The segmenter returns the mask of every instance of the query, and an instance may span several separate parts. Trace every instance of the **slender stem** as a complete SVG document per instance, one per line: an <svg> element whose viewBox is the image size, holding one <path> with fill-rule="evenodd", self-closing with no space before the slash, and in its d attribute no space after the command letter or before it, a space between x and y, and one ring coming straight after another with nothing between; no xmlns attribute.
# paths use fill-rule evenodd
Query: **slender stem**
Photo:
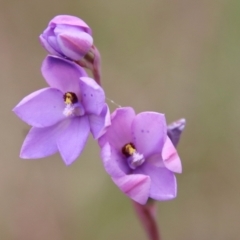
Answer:
<svg viewBox="0 0 240 240"><path fill-rule="evenodd" d="M82 67L86 68L92 71L93 77L96 82L101 86L101 57L99 52L97 48L93 45L89 52L86 54L84 58L78 61L75 62Z"/></svg>
<svg viewBox="0 0 240 240"><path fill-rule="evenodd" d="M92 47L94 54L93 69L93 75L96 82L101 86L101 58L100 53L96 47L96 46L93 45Z"/></svg>
<svg viewBox="0 0 240 240"><path fill-rule="evenodd" d="M156 202L150 200L146 205L142 205L138 203L133 201L133 204L136 212L142 224L145 229L146 233L148 234L149 240L161 240L160 233L157 225L156 216Z"/></svg>

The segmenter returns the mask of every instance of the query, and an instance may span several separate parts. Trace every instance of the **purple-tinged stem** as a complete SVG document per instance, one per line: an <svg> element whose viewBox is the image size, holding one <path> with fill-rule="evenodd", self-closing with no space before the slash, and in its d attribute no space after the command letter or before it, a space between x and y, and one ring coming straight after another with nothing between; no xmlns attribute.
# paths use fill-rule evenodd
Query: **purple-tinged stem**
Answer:
<svg viewBox="0 0 240 240"><path fill-rule="evenodd" d="M142 205L134 201L132 201L136 212L139 218L139 219L142 223L149 238L149 240L161 240L159 229L157 225L156 216L156 205L154 201L153 200L149 200L146 205Z"/></svg>
<svg viewBox="0 0 240 240"><path fill-rule="evenodd" d="M86 68L91 70L93 75L94 80L101 86L101 57L99 52L97 48L93 45L90 50L85 56L84 58L79 61L75 62L82 67Z"/></svg>

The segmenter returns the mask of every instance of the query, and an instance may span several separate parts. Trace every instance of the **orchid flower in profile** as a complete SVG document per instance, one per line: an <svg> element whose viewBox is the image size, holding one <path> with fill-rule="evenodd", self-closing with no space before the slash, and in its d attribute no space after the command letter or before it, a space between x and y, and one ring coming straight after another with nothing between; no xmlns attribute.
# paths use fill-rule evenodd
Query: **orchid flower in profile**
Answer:
<svg viewBox="0 0 240 240"><path fill-rule="evenodd" d="M129 107L116 109L111 116L111 125L107 128L106 132L99 140L99 144L101 148L101 156L105 169L117 186L129 197L133 200L141 204L145 204L149 198L160 201L172 199L176 197L177 191L177 185L174 173L181 173L182 169L181 162L177 152L171 141L167 135L167 127L164 115L156 112L143 112L136 115L133 109Z"/></svg>
<svg viewBox="0 0 240 240"><path fill-rule="evenodd" d="M70 164L77 159L83 150L90 132L91 131L95 139L99 138L104 132L105 127L110 124L110 117L108 107L105 102L105 95L103 89L92 79L88 77L84 69L72 62L62 58L51 56L47 56L43 62L42 67L42 73L49 87L36 91L25 97L13 110L16 115L32 127L27 136L23 144L20 155L21 158L32 159L45 157L53 154L59 151L66 165Z"/></svg>

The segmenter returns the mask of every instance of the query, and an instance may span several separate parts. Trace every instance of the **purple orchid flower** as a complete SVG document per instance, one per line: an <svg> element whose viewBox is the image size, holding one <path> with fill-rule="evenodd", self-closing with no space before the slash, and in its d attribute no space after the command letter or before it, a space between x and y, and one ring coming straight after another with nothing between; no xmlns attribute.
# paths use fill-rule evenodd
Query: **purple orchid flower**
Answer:
<svg viewBox="0 0 240 240"><path fill-rule="evenodd" d="M51 56L47 56L43 62L42 67L42 73L50 87L38 90L25 97L13 110L17 116L33 127L28 134L23 144L20 155L21 158L30 159L46 157L59 151L66 165L71 164L81 153L86 143L88 136L91 131L95 139L99 138L105 131L105 127L110 124L110 116L108 107L105 102L105 95L103 89L92 79L88 77L84 69L72 62L58 57Z"/></svg>
<svg viewBox="0 0 240 240"><path fill-rule="evenodd" d="M105 168L107 172L111 177L114 182L128 197L141 204L145 204L149 198L161 201L176 198L177 188L176 179L174 173L181 173L182 169L181 162L176 150L171 141L167 135L167 128L165 118L163 114L152 112L143 112L136 115L133 109L129 107L116 109L111 116L111 126L108 127L105 134L99 140L99 144L101 148L101 156Z"/></svg>
<svg viewBox="0 0 240 240"><path fill-rule="evenodd" d="M93 44L92 32L89 26L81 19L74 16L64 15L58 15L49 22L48 26L40 36L40 41L42 45L50 54L68 58L72 60L78 61L82 59L90 50Z"/></svg>

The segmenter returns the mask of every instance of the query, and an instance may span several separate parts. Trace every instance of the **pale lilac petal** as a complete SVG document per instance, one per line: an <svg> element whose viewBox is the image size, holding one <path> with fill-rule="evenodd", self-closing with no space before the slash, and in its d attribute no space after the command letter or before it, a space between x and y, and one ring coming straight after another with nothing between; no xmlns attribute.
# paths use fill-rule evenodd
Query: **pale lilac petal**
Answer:
<svg viewBox="0 0 240 240"><path fill-rule="evenodd" d="M136 173L139 173L148 175L151 179L151 184L150 195L149 197L153 198L153 199L161 201L168 200L175 198L177 193L177 187L176 178L172 172L165 168L159 167L154 166L150 164L144 164L142 167L137 169Z"/></svg>
<svg viewBox="0 0 240 240"><path fill-rule="evenodd" d="M122 177L116 178L112 178L112 179L114 182L120 189L123 192L129 197L133 200L141 204L146 204L147 201L149 197L149 193L150 189L151 181L149 177L149 176L144 175L140 174L133 174L129 175L126 175Z"/></svg>
<svg viewBox="0 0 240 240"><path fill-rule="evenodd" d="M61 53L60 49L57 42L54 31L54 28L50 27L47 27L44 31L41 36L39 36L43 38L42 39L45 39L48 45L46 49L47 51L48 49L49 53L54 54L54 56L56 51L57 54L56 55L60 56L64 56ZM54 51L51 51L51 47L54 50ZM40 42L41 40L41 38L40 38Z"/></svg>
<svg viewBox="0 0 240 240"><path fill-rule="evenodd" d="M181 173L182 172L182 168L181 161L178 155L177 151L174 146L168 136L163 147L162 154L163 162L166 167L167 168L172 171L177 173Z"/></svg>
<svg viewBox="0 0 240 240"><path fill-rule="evenodd" d="M51 88L46 88L34 92L22 99L22 100L13 110L17 116L27 123L32 126L41 128L51 126L64 119L63 111L65 106L63 98L63 93L57 89Z"/></svg>
<svg viewBox="0 0 240 240"><path fill-rule="evenodd" d="M132 122L135 116L135 113L132 107L125 107L123 108L119 108L114 111L111 115L111 125L107 128L106 132L99 140L99 145L101 146L105 144L107 142L116 149L117 149L121 150L124 145L133 141L132 137L131 128Z"/></svg>
<svg viewBox="0 0 240 240"><path fill-rule="evenodd" d="M146 159L146 162L149 164L151 164L157 167L161 167L165 168L165 166L163 162L162 155L163 154L160 153L152 155Z"/></svg>
<svg viewBox="0 0 240 240"><path fill-rule="evenodd" d="M59 56L61 56L48 42L44 37L42 33L39 37L39 38L41 44L47 51L48 52L51 54Z"/></svg>
<svg viewBox="0 0 240 240"><path fill-rule="evenodd" d="M152 112L142 112L136 116L133 122L132 127L134 138L134 143L136 147L138 152L142 153L145 157L146 158L151 155L153 154L160 153L162 150L163 145L165 141L167 132L165 116L163 114Z"/></svg>
<svg viewBox="0 0 240 240"><path fill-rule="evenodd" d="M93 39L92 36L85 32L81 31L76 27L60 25L56 27L54 31L56 34L58 45L60 48L63 54L69 58L77 61L84 57L89 51L93 43Z"/></svg>
<svg viewBox="0 0 240 240"><path fill-rule="evenodd" d="M79 78L83 76L87 76L87 75L84 69L79 66L75 63L62 58L57 57L48 55L44 60L42 66L42 73L44 77L47 82L51 87L56 88L60 90L64 93L69 92L74 92L79 98L80 96L80 91Z"/></svg>
<svg viewBox="0 0 240 240"><path fill-rule="evenodd" d="M82 103L86 112L92 114L94 114L99 115L102 111L105 104L105 94L101 86L98 85L92 78L86 77L81 77L80 80L80 84L82 99Z"/></svg>
<svg viewBox="0 0 240 240"><path fill-rule="evenodd" d="M59 128L61 128L61 123L56 124L56 125L44 128L40 128L32 127L25 139L21 149L20 156L21 158L26 159L34 159L46 157L51 155L57 152L58 149L56 143L59 133Z"/></svg>
<svg viewBox="0 0 240 240"><path fill-rule="evenodd" d="M79 157L85 145L90 132L89 122L87 116L83 116L85 117L80 117L70 118L64 121L64 125L60 133L59 134L59 138L57 139L57 143L58 149L66 165L69 165Z"/></svg>
<svg viewBox="0 0 240 240"><path fill-rule="evenodd" d="M108 126L110 126L111 122L109 109L107 104L105 104L101 113L99 114L101 115L95 115L93 114L89 115L89 119L91 132L94 138L94 139L98 139L100 137L105 133Z"/></svg>
<svg viewBox="0 0 240 240"><path fill-rule="evenodd" d="M83 29L85 29L83 30L91 35L92 33L91 29L84 21L77 17L68 15L59 15L55 17L50 21L49 26L53 27L57 25L62 24L68 25L77 26Z"/></svg>
<svg viewBox="0 0 240 240"><path fill-rule="evenodd" d="M125 175L129 173L130 170L125 161L127 160L117 151L117 150L110 146L111 145L107 142L101 149L101 158L103 162L106 172L112 177L120 177Z"/></svg>
<svg viewBox="0 0 240 240"><path fill-rule="evenodd" d="M48 36L47 39L48 42L51 47L55 49L55 51L56 51L60 54L56 54L59 56L64 57L64 55L61 51L61 50L59 46L55 35L51 36ZM52 54L51 51L50 53Z"/></svg>

